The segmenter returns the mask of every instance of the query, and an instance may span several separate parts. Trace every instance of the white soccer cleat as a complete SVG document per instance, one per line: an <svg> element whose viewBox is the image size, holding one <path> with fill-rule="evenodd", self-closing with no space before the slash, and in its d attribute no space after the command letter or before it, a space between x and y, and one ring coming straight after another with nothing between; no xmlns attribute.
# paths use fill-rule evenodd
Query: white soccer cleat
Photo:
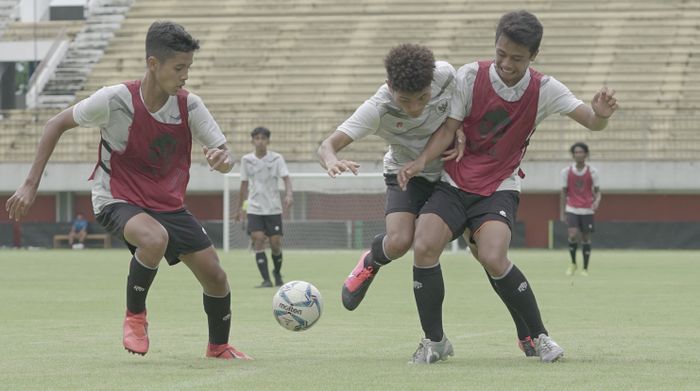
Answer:
<svg viewBox="0 0 700 391"><path fill-rule="evenodd" d="M538 336L535 340L535 348L538 355L539 355L542 362L548 362L546 363L554 362L563 357L565 351L560 346L547 335L543 333Z"/></svg>
<svg viewBox="0 0 700 391"><path fill-rule="evenodd" d="M422 339L417 349L408 364L431 364L443 360L447 360L448 356L454 356L454 351L452 345L444 334L442 340L439 342L435 342L428 339Z"/></svg>

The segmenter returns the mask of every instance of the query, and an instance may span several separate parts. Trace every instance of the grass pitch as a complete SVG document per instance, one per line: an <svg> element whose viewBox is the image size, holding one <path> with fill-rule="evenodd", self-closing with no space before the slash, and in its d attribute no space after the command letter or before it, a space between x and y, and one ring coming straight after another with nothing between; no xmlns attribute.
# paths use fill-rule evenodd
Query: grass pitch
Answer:
<svg viewBox="0 0 700 391"><path fill-rule="evenodd" d="M512 250L511 259L524 271L535 291L545 323L553 337L566 351L563 361L544 365L536 359L528 359L516 348L514 327L506 310L489 285L479 264L466 254L446 254L442 259L446 290L444 309L445 331L455 347L455 357L432 366L406 365L422 336L413 297L410 254L382 269L360 308L350 313L340 305L340 285L355 263L360 251L285 251L284 280L309 280L321 290L325 305L321 320L311 329L297 334L280 328L271 315L271 299L275 289L253 289L260 281L252 254L240 251L220 255L232 287L233 321L231 343L257 360L248 362L205 359L206 325L199 285L184 265L169 267L163 263L148 297L151 349L145 357L129 355L120 344L129 253L123 250L10 250L0 251L0 390L126 390L131 389L164 390L522 390L666 390L698 389L700 382L700 290L698 266L700 251L593 251L590 277L566 277L567 251Z"/></svg>

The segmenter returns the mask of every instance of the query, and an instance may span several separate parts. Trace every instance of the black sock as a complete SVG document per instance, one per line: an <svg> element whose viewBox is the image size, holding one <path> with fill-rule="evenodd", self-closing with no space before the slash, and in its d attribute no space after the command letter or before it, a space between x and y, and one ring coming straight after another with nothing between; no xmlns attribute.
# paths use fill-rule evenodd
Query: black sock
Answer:
<svg viewBox="0 0 700 391"><path fill-rule="evenodd" d="M526 278L518 268L513 264L511 270L503 277L499 279L495 279L495 284L501 294L501 297L505 303L516 311L525 322L533 337L536 337L543 333L548 334L543 324L537 304L535 296L529 283Z"/></svg>
<svg viewBox="0 0 700 391"><path fill-rule="evenodd" d="M376 235L373 240L370 247L370 252L365 259L365 265L367 266L371 265L376 269L387 264L392 261L385 255L383 247L383 241L386 234L382 233L383 234Z"/></svg>
<svg viewBox="0 0 700 391"><path fill-rule="evenodd" d="M231 321L231 312L230 307L231 297L230 292L224 297L214 297L203 294L203 299L204 309L208 317L209 339L209 343L218 345L228 343Z"/></svg>
<svg viewBox="0 0 700 391"><path fill-rule="evenodd" d="M430 268L423 268L413 267L414 291L414 295L422 328L425 333L425 337L433 341L438 342L442 340L443 335L442 312L442 305L445 293L443 277L439 263L437 266Z"/></svg>
<svg viewBox="0 0 700 391"><path fill-rule="evenodd" d="M524 321L516 311L510 306L506 302L497 288L495 280L494 280L485 269L486 274L491 285L494 290L501 299L506 306L512 318L516 328L517 335L519 340L523 340L528 337L532 337L528 328Z"/></svg>
<svg viewBox="0 0 700 391"><path fill-rule="evenodd" d="M569 250L571 258L572 263L575 264L576 262L576 253L578 246L578 242L571 242L571 241L567 244L569 244Z"/></svg>
<svg viewBox="0 0 700 391"><path fill-rule="evenodd" d="M280 274L282 263L282 254L281 252L278 254L271 254L272 259L274 267L273 272L275 274Z"/></svg>
<svg viewBox="0 0 700 391"><path fill-rule="evenodd" d="M582 250L584 262L584 270L587 270L589 264L589 260L591 251L591 243L584 243L582 246Z"/></svg>
<svg viewBox="0 0 700 391"><path fill-rule="evenodd" d="M141 313L147 309L145 304L147 295L158 269L152 269L144 266L133 256L130 263L129 272L127 279L127 290L126 294L127 310L133 314Z"/></svg>
<svg viewBox="0 0 700 391"><path fill-rule="evenodd" d="M269 281L270 279L268 267L268 261L265 251L257 252L255 254L256 263L260 273L264 281Z"/></svg>

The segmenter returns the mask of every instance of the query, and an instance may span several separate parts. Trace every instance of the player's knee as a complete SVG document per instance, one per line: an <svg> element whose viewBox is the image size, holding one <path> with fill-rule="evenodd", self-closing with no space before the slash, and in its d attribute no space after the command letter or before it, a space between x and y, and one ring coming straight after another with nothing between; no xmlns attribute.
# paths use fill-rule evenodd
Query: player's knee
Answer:
<svg viewBox="0 0 700 391"><path fill-rule="evenodd" d="M164 228L160 230L155 230L142 233L137 246L138 247L144 250L146 250L152 253L159 253L164 254L167 247L169 238L167 232Z"/></svg>
<svg viewBox="0 0 700 391"><path fill-rule="evenodd" d="M413 238L412 234L393 234L391 235L387 235L384 244L384 249L387 254L391 254L392 258L397 258L402 256L410 249L413 242Z"/></svg>
<svg viewBox="0 0 700 391"><path fill-rule="evenodd" d="M499 251L479 249L478 255L478 259L480 263L490 271L494 270L499 271L507 265L508 261L506 257Z"/></svg>
<svg viewBox="0 0 700 391"><path fill-rule="evenodd" d="M223 291L228 291L228 280L226 272L222 268L218 268L218 270L214 271L211 276L209 282L213 289L217 290L221 294L220 292L227 293Z"/></svg>
<svg viewBox="0 0 700 391"><path fill-rule="evenodd" d="M426 257L431 258L436 258L440 256L441 250L440 248L436 248L435 244L428 240L422 239L417 239L413 244L415 253L417 254L416 258L422 258ZM429 265L420 265L423 266L431 266Z"/></svg>

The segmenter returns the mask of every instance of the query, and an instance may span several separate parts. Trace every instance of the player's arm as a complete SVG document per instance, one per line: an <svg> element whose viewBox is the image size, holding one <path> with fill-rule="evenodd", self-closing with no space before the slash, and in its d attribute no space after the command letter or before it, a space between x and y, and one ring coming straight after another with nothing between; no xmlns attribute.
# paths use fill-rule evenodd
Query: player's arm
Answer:
<svg viewBox="0 0 700 391"><path fill-rule="evenodd" d="M337 159L337 153L348 145L353 142L352 138L342 131L336 130L322 142L317 151L319 158L320 165L326 170L329 176L335 177L343 172L349 171L356 175L358 172L360 165L354 161Z"/></svg>
<svg viewBox="0 0 700 391"><path fill-rule="evenodd" d="M587 128L594 131L602 130L607 126L608 120L618 108L617 101L615 97L615 91L606 87L602 87L593 97L590 107L582 103L568 115L568 116Z"/></svg>
<svg viewBox="0 0 700 391"><path fill-rule="evenodd" d="M398 174L399 185L404 189L411 178L423 171L427 163L439 157L454 141L456 132L460 127L462 122L452 118L448 118L440 127L438 130L433 133L425 147L419 156L415 160L404 165L400 170Z"/></svg>
<svg viewBox="0 0 700 391"><path fill-rule="evenodd" d="M50 119L46 124L42 135L39 141L34 161L24 182L10 198L6 201L6 209L9 213L9 218L18 221L27 214L35 199L42 175L45 169L46 165L58 142L63 133L68 130L78 126L73 117L73 107L71 106Z"/></svg>
<svg viewBox="0 0 700 391"><path fill-rule="evenodd" d="M203 152L210 167L211 172L215 170L222 173L227 173L231 171L235 164L233 157L231 152L225 144L221 144L218 148L214 148L210 149L203 145Z"/></svg>
<svg viewBox="0 0 700 391"><path fill-rule="evenodd" d="M560 213L560 221L565 222L565 208L568 188L564 186L561 190L560 195L560 209L559 207Z"/></svg>
<svg viewBox="0 0 700 391"><path fill-rule="evenodd" d="M249 189L249 180L242 180L240 184L239 192L238 207L234 215L234 220L241 221L245 215L246 211L243 205L247 201L248 197Z"/></svg>
<svg viewBox="0 0 700 391"><path fill-rule="evenodd" d="M601 192L599 187L595 186L597 187L594 187L594 199L592 207L592 208L595 212L598 208L602 199L602 192Z"/></svg>
<svg viewBox="0 0 700 391"><path fill-rule="evenodd" d="M284 200L285 208L288 209L291 207L294 201L293 196L293 192L291 179L289 175L282 177L284 183L285 189L285 196Z"/></svg>

